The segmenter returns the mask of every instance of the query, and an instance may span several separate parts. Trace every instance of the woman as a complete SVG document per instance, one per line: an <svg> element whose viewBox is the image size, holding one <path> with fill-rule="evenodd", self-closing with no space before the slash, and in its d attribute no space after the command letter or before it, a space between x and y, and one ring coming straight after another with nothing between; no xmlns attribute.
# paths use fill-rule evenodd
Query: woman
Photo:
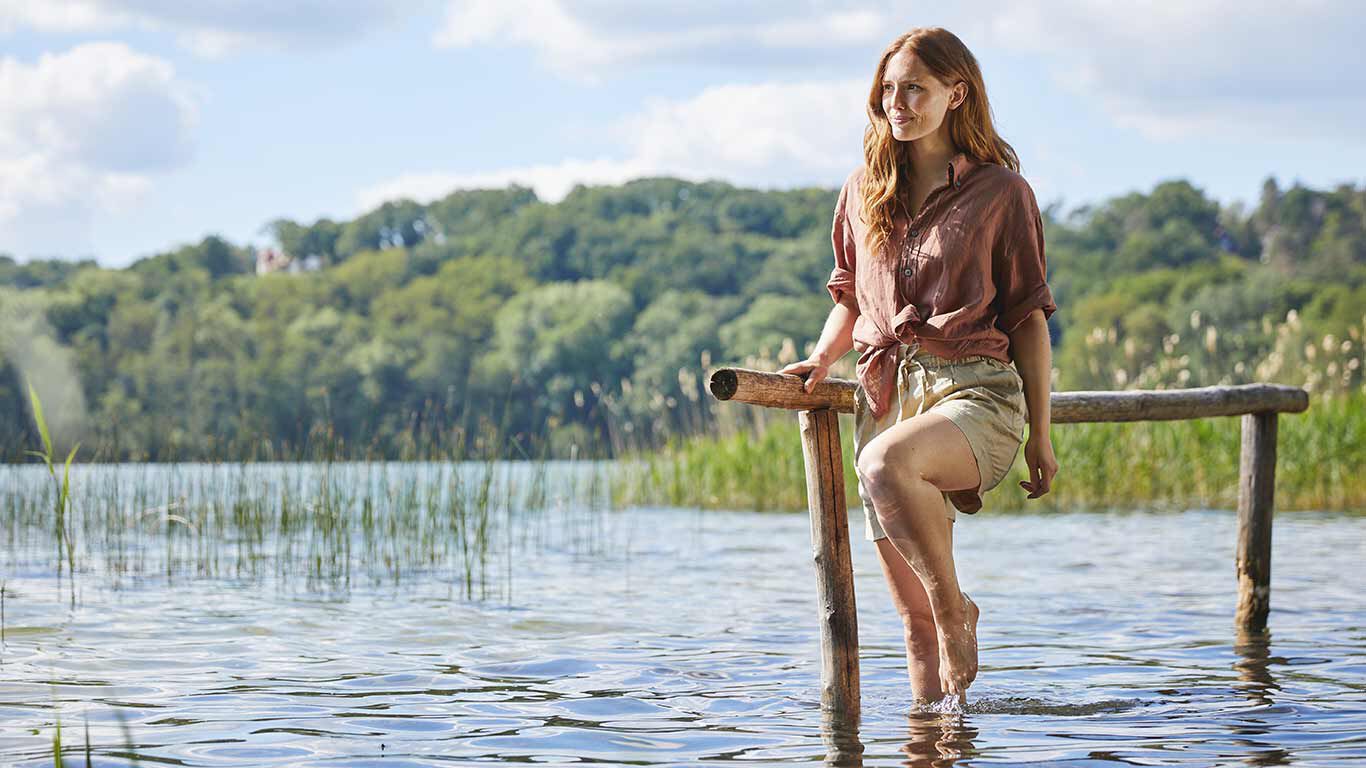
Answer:
<svg viewBox="0 0 1366 768"><path fill-rule="evenodd" d="M912 695L921 703L964 694L977 675L977 606L960 591L952 555L952 527L957 512L974 513L981 507L980 494L1002 482L1030 428L1024 452L1031 479L1020 484L1032 499L1047 493L1058 467L1049 436L1051 354L1046 319L1056 308L1047 284L1041 216L1032 190L1018 172L1018 156L995 132L981 72L973 55L955 35L941 28L917 28L893 41L879 59L868 102L863 165L848 177L839 195L832 229L835 265L827 287L835 303L811 356L779 371L804 376L807 391L828 375L830 365L854 347L859 353L854 442L856 473L866 521L866 538L874 541L897 609L904 622Z"/></svg>

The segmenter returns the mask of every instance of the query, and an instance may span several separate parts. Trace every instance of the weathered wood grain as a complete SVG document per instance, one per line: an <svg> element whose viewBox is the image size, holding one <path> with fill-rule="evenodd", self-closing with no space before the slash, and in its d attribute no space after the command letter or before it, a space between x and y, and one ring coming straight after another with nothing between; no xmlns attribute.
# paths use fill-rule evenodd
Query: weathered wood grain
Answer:
<svg viewBox="0 0 1366 768"><path fill-rule="evenodd" d="M1243 415L1242 422L1236 562L1239 592L1235 623L1244 630L1259 630L1265 627L1269 610L1274 479L1277 450L1278 417L1274 412Z"/></svg>
<svg viewBox="0 0 1366 768"><path fill-rule="evenodd" d="M1167 390L1082 391L1053 392L1050 401L1050 422L1058 423L1111 422L1173 420L1270 412L1302 412L1308 408L1308 392L1298 387L1256 383ZM804 391L802 377L740 368L719 368L710 377L710 390L717 399L795 410L827 408L844 413L853 413L855 381L829 378L819 383L811 394Z"/></svg>
<svg viewBox="0 0 1366 768"><path fill-rule="evenodd" d="M860 710L859 648L853 572L850 552L849 525L845 501L843 465L837 412L829 409L803 410L798 415L805 465L813 560L816 567L820 621L822 672L822 708L827 711L852 716Z"/></svg>

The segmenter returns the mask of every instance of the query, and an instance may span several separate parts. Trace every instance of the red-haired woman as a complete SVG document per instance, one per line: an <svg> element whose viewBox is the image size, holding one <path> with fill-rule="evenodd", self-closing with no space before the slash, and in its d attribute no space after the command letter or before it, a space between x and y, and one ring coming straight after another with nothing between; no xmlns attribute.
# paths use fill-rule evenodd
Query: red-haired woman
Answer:
<svg viewBox="0 0 1366 768"><path fill-rule="evenodd" d="M1047 493L1058 467L1049 435L1051 353L1046 319L1056 309L1047 282L1041 217L1033 191L1020 174L1016 152L995 132L981 71L973 55L957 36L941 28L916 28L893 41L879 58L868 101L863 164L844 182L832 220L835 267L827 286L835 303L811 356L779 371L804 376L808 392L851 347L858 351L854 447L867 539L874 541L897 609L904 622L912 695L922 703L964 693L977 674L977 607L959 588L952 552L952 528L957 512L974 513L981 507L980 494L1002 482L1023 443L1030 480L1021 484L1032 499Z"/></svg>

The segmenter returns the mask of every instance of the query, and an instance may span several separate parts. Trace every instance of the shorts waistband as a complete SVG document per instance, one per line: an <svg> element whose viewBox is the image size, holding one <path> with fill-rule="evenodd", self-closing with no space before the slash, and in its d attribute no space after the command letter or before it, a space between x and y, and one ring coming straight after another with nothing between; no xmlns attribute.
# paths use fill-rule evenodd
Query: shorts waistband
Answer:
<svg viewBox="0 0 1366 768"><path fill-rule="evenodd" d="M968 355L956 358L950 358L926 352L917 344L901 344L899 348L899 355L901 359L910 359L918 363L940 366L951 364L959 364L977 361L991 361L1002 362L988 355Z"/></svg>

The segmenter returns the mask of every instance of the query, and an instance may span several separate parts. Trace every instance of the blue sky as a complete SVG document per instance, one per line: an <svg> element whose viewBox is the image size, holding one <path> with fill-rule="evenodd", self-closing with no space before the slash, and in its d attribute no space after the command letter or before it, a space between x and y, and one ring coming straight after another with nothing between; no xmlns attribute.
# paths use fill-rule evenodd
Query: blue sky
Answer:
<svg viewBox="0 0 1366 768"><path fill-rule="evenodd" d="M1086 0L939 3L723 2L662 3L613 0L0 0L0 252L20 257L93 258L115 267L215 232L239 243L269 244L262 227L273 218L349 218L387 199L408 195L425 202L457 188L531 184L544 199L557 199L576 183L613 183L648 174L720 179L761 187L838 184L860 159L862 103L877 55L888 40L911 26L942 25L956 32L979 57L1000 131L1015 147L1040 201L1071 208L1182 177L1224 202L1254 200L1265 177L1319 187L1362 182L1366 161L1366 55L1355 36L1366 27L1366 10L1352 2L1164 2L1145 8Z"/></svg>

